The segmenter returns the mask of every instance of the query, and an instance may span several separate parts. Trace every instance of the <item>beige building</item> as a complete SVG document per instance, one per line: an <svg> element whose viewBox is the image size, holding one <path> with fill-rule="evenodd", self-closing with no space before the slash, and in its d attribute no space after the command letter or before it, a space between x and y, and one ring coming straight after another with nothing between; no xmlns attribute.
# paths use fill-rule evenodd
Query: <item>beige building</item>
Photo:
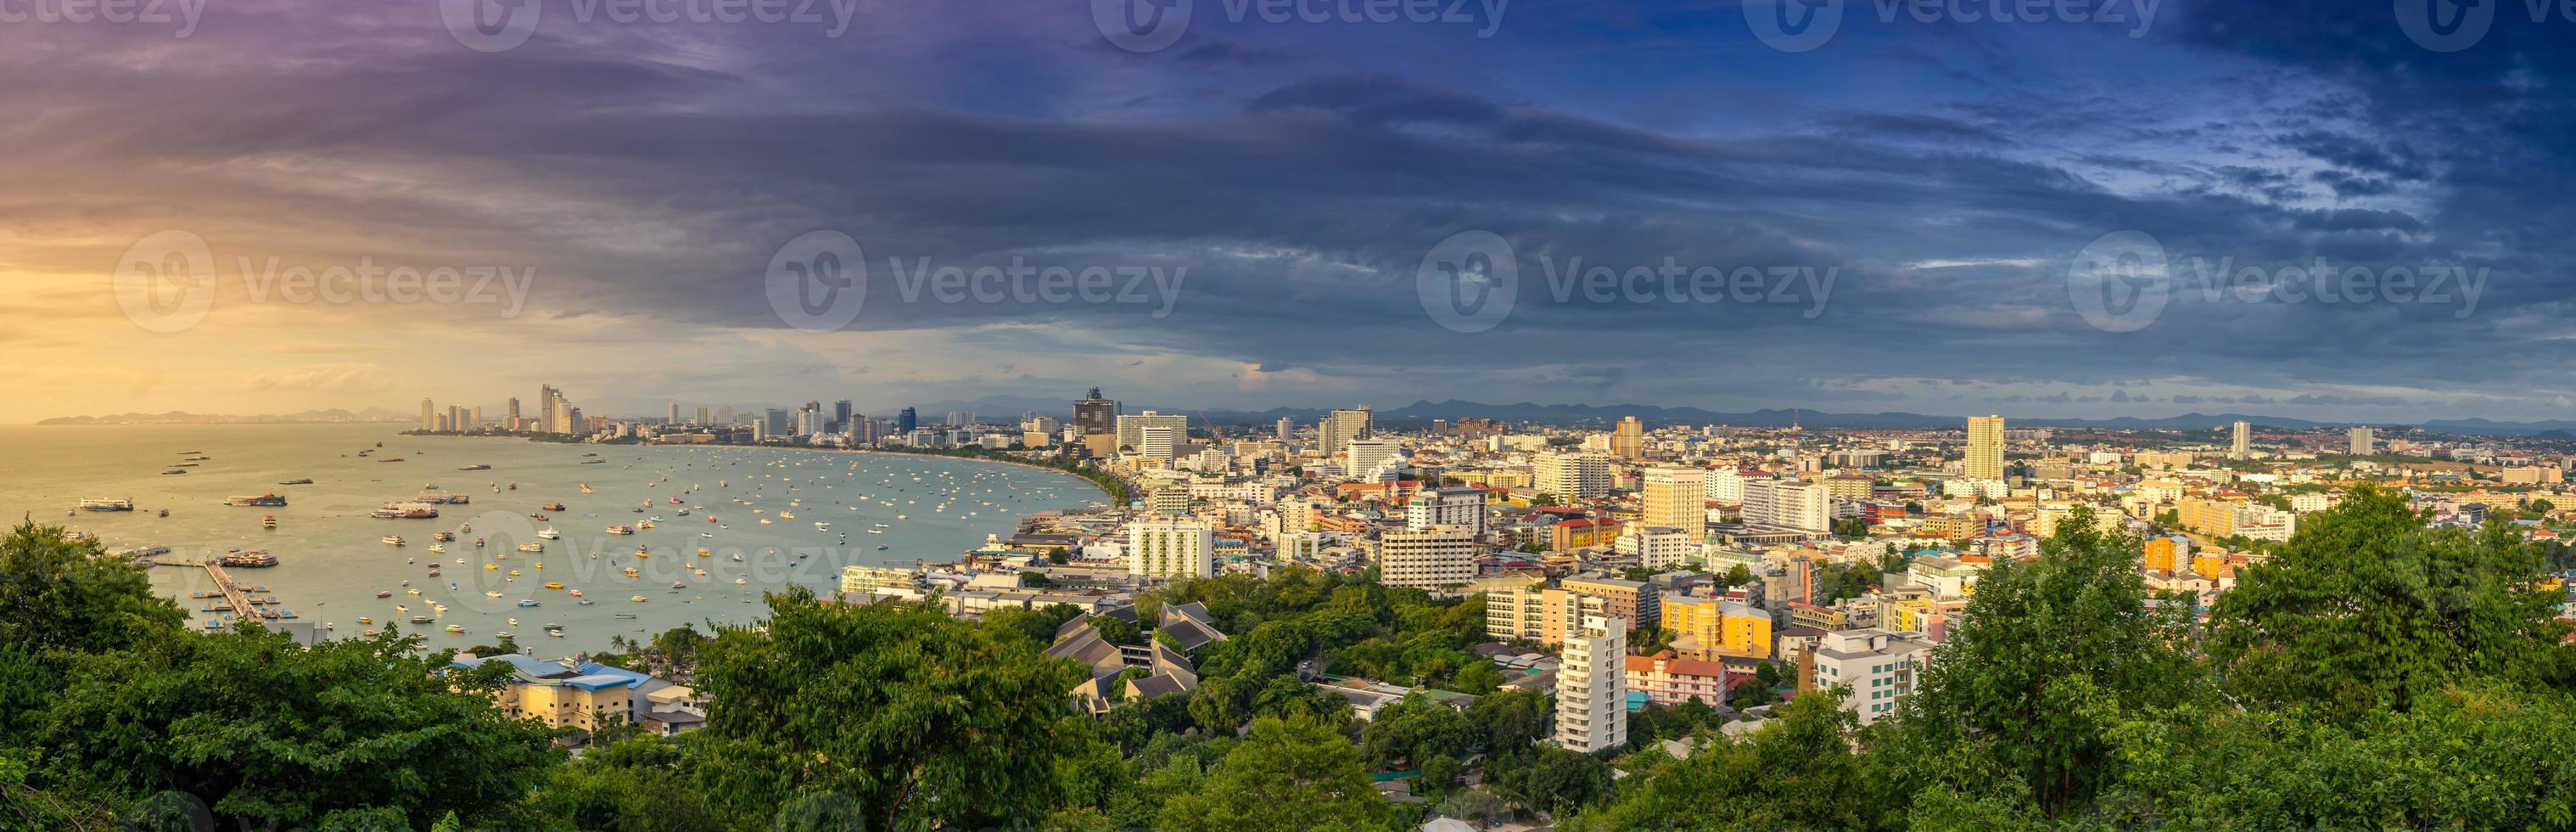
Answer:
<svg viewBox="0 0 2576 832"><path fill-rule="evenodd" d="M1623 746L1626 742L1625 649L1626 625L1613 619L1587 615L1565 641L1556 682L1556 742L1563 748L1586 753Z"/></svg>
<svg viewBox="0 0 2576 832"><path fill-rule="evenodd" d="M1146 520L1132 523L1128 526L1129 542L1126 554L1128 570L1131 575L1166 578L1210 577L1214 574L1213 553L1213 530L1206 523L1183 520Z"/></svg>
<svg viewBox="0 0 2576 832"><path fill-rule="evenodd" d="M1967 478L1981 480L2003 480L2004 440L2005 420L1999 415L1969 417L1967 421L1967 447L1964 463L1964 473Z"/></svg>
<svg viewBox="0 0 2576 832"><path fill-rule="evenodd" d="M1642 519L1644 525L1677 529L1695 543L1706 540L1706 518L1705 471L1697 468L1675 467L1650 468L1643 474Z"/></svg>
<svg viewBox="0 0 2576 832"><path fill-rule="evenodd" d="M1475 578L1476 537L1470 528L1454 525L1434 525L1417 530L1388 531L1382 536L1379 557L1379 583L1387 586L1419 588L1432 590L1468 584Z"/></svg>

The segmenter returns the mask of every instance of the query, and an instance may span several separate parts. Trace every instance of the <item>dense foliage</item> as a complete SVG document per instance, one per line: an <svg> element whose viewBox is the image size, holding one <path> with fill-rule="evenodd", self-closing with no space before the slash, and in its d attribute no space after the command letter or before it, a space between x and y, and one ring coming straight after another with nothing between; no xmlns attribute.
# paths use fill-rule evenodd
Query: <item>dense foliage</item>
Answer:
<svg viewBox="0 0 2576 832"><path fill-rule="evenodd" d="M1834 689L1801 691L1748 732L1728 709L1697 702L1636 712L1627 748L1586 755L1546 745L1548 694L1520 689L1467 649L1481 640L1482 604L1305 570L1182 582L1139 598L1137 621L1093 619L1114 642L1148 644L1167 606L1200 603L1228 638L1197 649L1198 687L1081 716L1067 698L1084 669L1041 653L1073 608L998 612L976 623L919 604L835 605L798 593L772 596L765 626L667 633L616 658L686 675L714 705L709 729L675 738L606 736L577 760L555 750L556 732L500 717L487 703L493 676L460 673L392 635L303 649L264 632L196 636L132 569L50 529L19 527L0 549L0 829L112 828L211 818L228 827L696 830L706 829L1399 830L1433 815L1562 824L1568 830L2006 828L2576 828L2576 665L2545 569L2552 554L2504 533L2429 529L2400 496L2365 490L2314 516L2201 618L2189 597L2150 593L2138 567L2140 540L2070 517L2034 560L1991 568L1903 707L1864 727ZM1362 721L1326 684L1344 673L1478 698L1415 693ZM1419 801L1389 802L1373 780L1400 780ZM1776 665L1738 694L1791 682Z"/></svg>

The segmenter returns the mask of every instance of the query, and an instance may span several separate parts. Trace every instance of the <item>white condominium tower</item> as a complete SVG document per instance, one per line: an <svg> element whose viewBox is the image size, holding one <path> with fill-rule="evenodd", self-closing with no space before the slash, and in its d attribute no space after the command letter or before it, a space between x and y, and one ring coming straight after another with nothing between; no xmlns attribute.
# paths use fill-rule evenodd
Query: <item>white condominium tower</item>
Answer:
<svg viewBox="0 0 2576 832"><path fill-rule="evenodd" d="M2249 458L2250 454L2250 425L2245 421L2239 420L2232 423L2232 435L2230 459L2241 460Z"/></svg>
<svg viewBox="0 0 2576 832"><path fill-rule="evenodd" d="M1210 577L1214 574L1212 528L1205 523L1185 520L1144 520L1129 524L1128 570L1131 575L1167 578Z"/></svg>
<svg viewBox="0 0 2576 832"><path fill-rule="evenodd" d="M1533 484L1537 491L1551 495L1561 502L1596 498L1608 494L1611 482L1611 465L1606 457L1590 453L1543 453L1534 458Z"/></svg>
<svg viewBox="0 0 2576 832"><path fill-rule="evenodd" d="M1319 444L1321 452L1328 458L1339 455L1350 440L1363 438L1369 435L1372 422L1372 412L1369 407L1364 406L1354 409L1336 409L1319 423Z"/></svg>
<svg viewBox="0 0 2576 832"><path fill-rule="evenodd" d="M1476 576L1474 535L1464 526L1438 525L1419 530L1393 530L1385 532L1380 541L1379 583L1387 586L1432 589L1469 584Z"/></svg>
<svg viewBox="0 0 2576 832"><path fill-rule="evenodd" d="M2365 456L2373 452L2373 435L2372 428L2365 426L2354 426L2348 431L2349 445L2349 453L2354 456Z"/></svg>
<svg viewBox="0 0 2576 832"><path fill-rule="evenodd" d="M1642 498L1642 518L1645 525L1671 528L1682 532L1694 543L1705 541L1706 520L1705 471L1694 467L1656 467L1644 471Z"/></svg>
<svg viewBox="0 0 2576 832"><path fill-rule="evenodd" d="M1968 417L1967 423L1967 448L1964 462L1965 476L1970 479L1999 481L2003 479L2004 440L2005 421L1998 415Z"/></svg>
<svg viewBox="0 0 2576 832"><path fill-rule="evenodd" d="M1584 753L1623 746L1626 742L1625 649L1626 622L1599 616L1585 616L1578 632L1568 633L1562 648L1562 659L1556 682L1556 742L1562 747Z"/></svg>

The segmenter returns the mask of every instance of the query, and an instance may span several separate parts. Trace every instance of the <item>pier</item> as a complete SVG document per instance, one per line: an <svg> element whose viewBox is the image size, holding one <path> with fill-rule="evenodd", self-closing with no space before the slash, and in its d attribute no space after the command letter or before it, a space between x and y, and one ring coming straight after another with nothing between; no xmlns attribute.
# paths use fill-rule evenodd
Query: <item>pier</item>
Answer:
<svg viewBox="0 0 2576 832"><path fill-rule="evenodd" d="M163 560L154 561L152 565L191 566L204 569L215 585L227 605L231 607L237 618L253 621L264 621L258 604L254 602L249 593L233 582L220 564L212 560L203 561Z"/></svg>

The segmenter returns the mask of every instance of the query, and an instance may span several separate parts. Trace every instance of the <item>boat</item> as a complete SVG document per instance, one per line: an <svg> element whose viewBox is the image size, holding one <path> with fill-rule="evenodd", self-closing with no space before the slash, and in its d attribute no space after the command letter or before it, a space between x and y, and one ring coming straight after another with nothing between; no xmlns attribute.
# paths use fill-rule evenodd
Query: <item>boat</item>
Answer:
<svg viewBox="0 0 2576 832"><path fill-rule="evenodd" d="M674 590L682 589L685 585L683 581L676 580L671 584L670 588Z"/></svg>
<svg viewBox="0 0 2576 832"><path fill-rule="evenodd" d="M81 510L102 512L123 511L134 511L134 502L129 499L85 499L80 502L79 506Z"/></svg>
<svg viewBox="0 0 2576 832"><path fill-rule="evenodd" d="M398 604L395 607L398 613L403 613L407 614L410 612L407 606Z"/></svg>
<svg viewBox="0 0 2576 832"><path fill-rule="evenodd" d="M585 494L594 493L594 491L588 483L584 482L579 484L579 488L580 492Z"/></svg>
<svg viewBox="0 0 2576 832"><path fill-rule="evenodd" d="M828 531L830 526L829 522L816 522L814 525L818 531Z"/></svg>
<svg viewBox="0 0 2576 832"><path fill-rule="evenodd" d="M463 471L491 470L492 466L485 464L473 464L471 465L461 466L456 470Z"/></svg>
<svg viewBox="0 0 2576 832"><path fill-rule="evenodd" d="M560 539L562 533L551 527L537 532L537 537L549 540Z"/></svg>
<svg viewBox="0 0 2576 832"><path fill-rule="evenodd" d="M634 567L624 567L622 571L626 577L632 578L640 577L638 570Z"/></svg>
<svg viewBox="0 0 2576 832"><path fill-rule="evenodd" d="M579 464L605 464L606 460L596 459L590 459L584 460Z"/></svg>
<svg viewBox="0 0 2576 832"><path fill-rule="evenodd" d="M273 529L277 527L277 520L275 514L267 514L263 516L263 527L269 529Z"/></svg>
<svg viewBox="0 0 2576 832"><path fill-rule="evenodd" d="M635 529L631 527L622 525L611 525L606 527L605 532L614 535L631 535L635 533Z"/></svg>
<svg viewBox="0 0 2576 832"><path fill-rule="evenodd" d="M273 493L267 493L260 495L237 495L226 498L223 504L227 506L242 507L283 507L287 505L287 499Z"/></svg>
<svg viewBox="0 0 2576 832"><path fill-rule="evenodd" d="M467 631L460 625L454 625L452 624L445 627L445 631L451 634L462 634Z"/></svg>
<svg viewBox="0 0 2576 832"><path fill-rule="evenodd" d="M501 597L501 593L497 591L486 591L484 594L489 598L497 598Z"/></svg>
<svg viewBox="0 0 2576 832"><path fill-rule="evenodd" d="M485 564L483 568L487 571L497 571L499 567L497 564Z"/></svg>
<svg viewBox="0 0 2576 832"><path fill-rule="evenodd" d="M551 628L545 630L546 635L552 637L561 638L565 635L559 627Z"/></svg>
<svg viewBox="0 0 2576 832"><path fill-rule="evenodd" d="M781 519L795 519L796 515L791 511L782 511L777 515Z"/></svg>
<svg viewBox="0 0 2576 832"><path fill-rule="evenodd" d="M640 546L633 556L640 558L644 558L649 559L651 556L647 550L641 547Z"/></svg>
<svg viewBox="0 0 2576 832"><path fill-rule="evenodd" d="M278 485L296 485L311 484L315 481L309 478L298 478L285 481L280 481Z"/></svg>
<svg viewBox="0 0 2576 832"><path fill-rule="evenodd" d="M432 553L444 553L446 550L443 544L433 543L428 547L428 551Z"/></svg>
<svg viewBox="0 0 2576 832"><path fill-rule="evenodd" d="M356 619L359 624L364 625L371 625L373 621L372 617L361 616Z"/></svg>
<svg viewBox="0 0 2576 832"><path fill-rule="evenodd" d="M457 539L456 533L443 530L433 533L433 539L439 541L453 541Z"/></svg>
<svg viewBox="0 0 2576 832"><path fill-rule="evenodd" d="M473 542L473 546L478 549L486 547L485 539L477 537Z"/></svg>
<svg viewBox="0 0 2576 832"><path fill-rule="evenodd" d="M233 549L219 559L217 563L227 567L260 568L277 566L278 559L264 550L249 550Z"/></svg>
<svg viewBox="0 0 2576 832"><path fill-rule="evenodd" d="M179 475L189 473L183 469L173 469L162 472L165 475Z"/></svg>
<svg viewBox="0 0 2576 832"><path fill-rule="evenodd" d="M544 547L543 543L531 542L517 546L518 551L529 553L540 553L544 551Z"/></svg>
<svg viewBox="0 0 2576 832"><path fill-rule="evenodd" d="M376 459L379 462L401 462L405 461L405 458L400 456L393 456Z"/></svg>
<svg viewBox="0 0 2576 832"><path fill-rule="evenodd" d="M616 614L615 617L622 620L630 620L638 617L634 614ZM640 601L644 599L639 596L636 600Z"/></svg>
<svg viewBox="0 0 2576 832"><path fill-rule="evenodd" d="M533 599L522 599L517 604L518 607L527 608L540 606L540 602ZM516 621L512 621L514 626Z"/></svg>
<svg viewBox="0 0 2576 832"><path fill-rule="evenodd" d="M398 546L405 545L405 539L398 535L387 535L381 538L382 542L389 545Z"/></svg>
<svg viewBox="0 0 2576 832"><path fill-rule="evenodd" d="M515 578L520 576L520 572L517 570L511 570L507 573L509 577Z"/></svg>
<svg viewBox="0 0 2576 832"><path fill-rule="evenodd" d="M435 620L431 616L423 615L412 616L409 620L412 624L426 624L431 623Z"/></svg>
<svg viewBox="0 0 2576 832"><path fill-rule="evenodd" d="M379 519L432 519L439 516L439 510L432 504L416 503L390 503L370 512L370 516Z"/></svg>
<svg viewBox="0 0 2576 832"><path fill-rule="evenodd" d="M549 582L543 587L550 590L559 590L564 588L564 585L559 582Z"/></svg>
<svg viewBox="0 0 2576 832"><path fill-rule="evenodd" d="M559 502L550 502L540 506L541 510L548 511L562 511L567 510L565 505Z"/></svg>
<svg viewBox="0 0 2576 832"><path fill-rule="evenodd" d="M630 602L643 603L649 600L644 596L636 595L630 597Z"/></svg>
<svg viewBox="0 0 2576 832"><path fill-rule="evenodd" d="M381 590L374 596L380 599L392 597L393 593L388 590Z"/></svg>
<svg viewBox="0 0 2576 832"><path fill-rule="evenodd" d="M889 547L886 545L881 544L876 546L876 550L881 551L887 550Z"/></svg>
<svg viewBox="0 0 2576 832"><path fill-rule="evenodd" d="M568 592L570 597L576 598L580 598L584 597L582 591L577 589L573 589Z"/></svg>

